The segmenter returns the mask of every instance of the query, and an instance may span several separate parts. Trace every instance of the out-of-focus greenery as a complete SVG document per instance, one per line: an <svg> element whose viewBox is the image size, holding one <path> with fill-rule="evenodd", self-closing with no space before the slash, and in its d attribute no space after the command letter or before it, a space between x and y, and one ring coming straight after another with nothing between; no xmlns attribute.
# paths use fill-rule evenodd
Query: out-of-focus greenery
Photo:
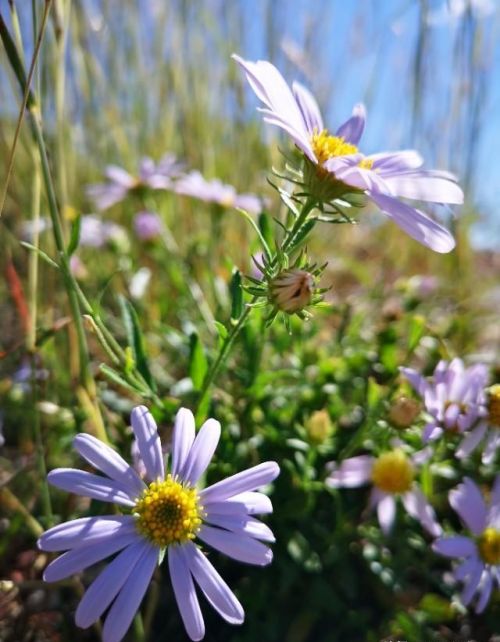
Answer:
<svg viewBox="0 0 500 642"><path fill-rule="evenodd" d="M413 395L397 374L399 365L415 365L430 374L439 359L457 355L489 363L495 380L499 339L494 310L499 254L472 251L467 228L477 215L469 203L454 225L459 247L450 256L434 255L367 210L359 212L359 226L318 226L307 247L316 262L330 262L320 284L332 287L325 299L331 304L306 323L293 318L291 335L280 322L266 330L261 311L256 311L236 341L232 355L214 384L209 413L223 424L222 439L207 477L207 484L264 460L278 460L282 473L271 489L274 513L267 519L276 536L273 565L262 569L242 566L215 553L209 554L246 609L246 623L240 628L229 626L204 605L208 642L306 642L491 639L500 617L498 594L480 618L449 602L454 588L442 578L450 564L431 552L430 539L416 522L399 512L394 534L385 538L366 509L367 490L327 490L324 485L327 462L368 451L379 452L396 436L419 449L422 421L403 431L389 422L390 409L401 395ZM101 181L106 164L115 163L134 173L143 154L156 158L171 150L189 167L270 199L269 213L282 218L285 209L265 179L284 162L275 144L266 144L267 131L229 54L249 47L252 33L263 45L257 56L277 61L286 57L279 48L280 17L289 3L259 3L250 35L245 3L54 2L34 83L39 93L59 203L68 234L74 219L93 210L84 186ZM44 481L35 453L42 446L46 467L81 466L69 445L79 430L99 435L103 425L112 444L129 460L131 437L128 421L131 408L144 400L107 379L98 366L109 361L90 323L87 330L98 413L88 392L78 381L79 363L75 333L60 277L52 267L35 256L19 243L40 199L40 216L47 219L47 205L29 129L23 125L2 220L0 302L0 416L5 443L0 450L2 592L0 640L99 640L97 630L76 630L72 617L83 586L78 580L45 586L40 577L49 556L35 552L39 527L106 510L104 506L51 489L52 517L44 510ZM199 287L212 317L230 328L232 270L252 271L251 255L259 250L252 230L235 211L162 192L131 196L102 215L125 228L125 236L100 248L80 247L78 281L121 346L128 344L120 296L133 301L161 404L151 406L167 445L176 411L182 405L196 411L201 375L216 356L221 338L202 308L193 302L191 283ZM460 527L445 498L466 472L488 486L495 468L480 468L478 455L459 465L445 447L425 489L444 526ZM150 642L185 638L165 568L161 566L142 611ZM9 157L20 99L3 50L1 99L8 107L0 115L1 158ZM29 61L32 50L32 17L30 3L13 3L0 10ZM427 31L423 21L415 44L414 121L418 135L419 100L424 102ZM168 231L161 237L145 243L134 234L133 215L146 208L160 213ZM329 3L314 3L306 17L303 59L316 68L311 37ZM143 295L133 298L130 281L141 267L151 270L151 280ZM50 231L40 233L40 248L50 256L55 254ZM463 144L459 152L464 160L475 150ZM462 16L477 37L472 15ZM0 187L5 183L6 161L0 171ZM331 74L315 82L330 87ZM33 3L39 21L43 3ZM472 117L465 129L479 126Z"/></svg>

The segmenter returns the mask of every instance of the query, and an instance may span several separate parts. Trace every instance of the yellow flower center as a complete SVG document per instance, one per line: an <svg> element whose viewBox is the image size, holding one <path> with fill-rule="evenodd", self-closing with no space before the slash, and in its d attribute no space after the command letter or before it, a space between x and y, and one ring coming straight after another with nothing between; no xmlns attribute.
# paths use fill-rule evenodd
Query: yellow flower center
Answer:
<svg viewBox="0 0 500 642"><path fill-rule="evenodd" d="M490 527L483 532L478 541L478 546L481 557L483 561L489 564L496 565L500 564L500 532L494 528Z"/></svg>
<svg viewBox="0 0 500 642"><path fill-rule="evenodd" d="M174 543L182 543L194 538L201 525L201 510L196 489L183 486L168 475L164 481L153 482L143 491L142 495L135 505L134 512L138 515L137 522L137 527L140 533L156 545L162 548Z"/></svg>
<svg viewBox="0 0 500 642"><path fill-rule="evenodd" d="M414 470L411 462L402 450L395 450L383 454L377 458L373 466L371 475L374 485L384 492L395 494L398 493L404 493L410 489L414 478Z"/></svg>
<svg viewBox="0 0 500 642"><path fill-rule="evenodd" d="M358 148L354 145L345 141L344 137L340 137L329 135L327 130L322 130L320 133L314 131L311 141L313 150L319 164L322 165L324 162L333 157L358 153Z"/></svg>
<svg viewBox="0 0 500 642"><path fill-rule="evenodd" d="M488 392L488 414L489 422L494 426L500 429L500 384L496 384L491 387Z"/></svg>

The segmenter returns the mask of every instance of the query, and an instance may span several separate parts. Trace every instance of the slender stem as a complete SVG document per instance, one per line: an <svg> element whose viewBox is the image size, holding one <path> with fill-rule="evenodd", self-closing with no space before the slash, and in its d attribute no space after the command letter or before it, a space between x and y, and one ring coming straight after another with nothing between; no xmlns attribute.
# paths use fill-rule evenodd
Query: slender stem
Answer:
<svg viewBox="0 0 500 642"><path fill-rule="evenodd" d="M316 201L312 198L308 198L305 202L299 215L296 219L291 229L287 234L282 246L282 250L286 252L296 235L299 231L306 220L309 213L313 210L316 205Z"/></svg>
<svg viewBox="0 0 500 642"><path fill-rule="evenodd" d="M36 375L37 369L36 359L34 354L32 354L30 363L31 373L31 386L33 405L35 411L33 425L33 429L36 447L36 456L39 474L41 481L41 499L43 512L45 519L45 526L48 527L52 525L53 519L53 514L49 488L47 478L47 471L43 441L40 423L40 414L37 405L38 396Z"/></svg>
<svg viewBox="0 0 500 642"><path fill-rule="evenodd" d="M145 632L141 613L138 611L135 616L133 622L133 628L134 632L135 642L145 642Z"/></svg>

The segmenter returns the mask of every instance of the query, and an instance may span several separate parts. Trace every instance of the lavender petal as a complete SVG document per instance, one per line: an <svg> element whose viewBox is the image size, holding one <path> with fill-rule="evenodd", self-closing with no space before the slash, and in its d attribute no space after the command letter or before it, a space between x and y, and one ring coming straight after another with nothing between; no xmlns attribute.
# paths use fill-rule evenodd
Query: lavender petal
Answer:
<svg viewBox="0 0 500 642"><path fill-rule="evenodd" d="M377 514L380 526L386 536L392 529L395 520L396 508L395 498L391 495L387 494L381 498L377 505Z"/></svg>
<svg viewBox="0 0 500 642"><path fill-rule="evenodd" d="M203 504L213 501L222 501L229 498L244 492L253 491L271 482L279 475L280 470L277 462L269 461L257 465L227 478L202 490L199 494Z"/></svg>
<svg viewBox="0 0 500 642"><path fill-rule="evenodd" d="M206 509L207 513L205 520L209 524L223 528L236 534L243 534L258 540L274 543L275 538L270 528L261 521L249 516L233 515L223 515L211 513L209 509Z"/></svg>
<svg viewBox="0 0 500 642"><path fill-rule="evenodd" d="M199 539L208 545L223 553L229 557L245 563L263 566L271 563L273 556L270 548L246 535L237 534L208 526L203 524L198 534Z"/></svg>
<svg viewBox="0 0 500 642"><path fill-rule="evenodd" d="M456 535L456 536L441 537L433 543L432 547L435 552L447 557L467 557L477 554L476 544L468 537Z"/></svg>
<svg viewBox="0 0 500 642"><path fill-rule="evenodd" d="M370 480L374 459L372 456L366 455L359 456L347 459L342 462L339 468L330 473L325 482L329 487L336 488L351 488L360 486L365 484Z"/></svg>
<svg viewBox="0 0 500 642"><path fill-rule="evenodd" d="M188 455L195 438L195 422L194 417L191 411L185 408L180 408L176 416L173 432L172 441L172 476L177 477L183 469Z"/></svg>
<svg viewBox="0 0 500 642"><path fill-rule="evenodd" d="M150 546L146 540L140 540L129 546L113 559L97 577L88 588L78 606L75 616L75 623L82 628L87 628L101 616L121 590L130 575L135 576L135 569L145 552Z"/></svg>
<svg viewBox="0 0 500 642"><path fill-rule="evenodd" d="M456 457L460 459L463 459L469 456L475 449L483 439L487 430L487 424L483 422L474 429L470 431L460 443L455 453Z"/></svg>
<svg viewBox="0 0 500 642"><path fill-rule="evenodd" d="M437 537L442 534L442 529L437 522L434 510L425 497L419 488L415 486L412 490L402 495L403 504L408 514L418 520L421 524L432 536Z"/></svg>
<svg viewBox="0 0 500 642"><path fill-rule="evenodd" d="M143 544L142 555L135 565L134 572L128 576L106 617L103 629L103 642L120 642L127 631L138 609L151 580L153 574L158 563L158 549L150 543Z"/></svg>
<svg viewBox="0 0 500 642"><path fill-rule="evenodd" d="M471 602L478 587L484 570L484 564L478 560L477 565L472 568L470 577L464 581L464 588L461 594L460 599L462 603L466 606Z"/></svg>
<svg viewBox="0 0 500 642"><path fill-rule="evenodd" d="M101 441L89 434L81 433L73 439L73 447L86 461L112 479L118 482L129 489L129 493L131 497L140 495L145 488L145 485L132 467L113 449Z"/></svg>
<svg viewBox="0 0 500 642"><path fill-rule="evenodd" d="M479 587L479 597L475 609L476 614L481 614L485 609L490 598L493 586L493 579L492 575L486 568Z"/></svg>
<svg viewBox="0 0 500 642"><path fill-rule="evenodd" d="M147 471L147 476L150 481L155 481L159 479L164 479L164 466L162 450L156 424L151 414L145 406L137 406L132 410L131 417L132 428L138 445L139 451Z"/></svg>
<svg viewBox="0 0 500 642"><path fill-rule="evenodd" d="M131 516L118 516L90 517L81 518L60 524L46 531L39 539L37 544L40 549L49 552L62 551L98 543L110 537L116 537L122 534L136 532L135 519Z"/></svg>
<svg viewBox="0 0 500 642"><path fill-rule="evenodd" d="M471 479L466 477L461 485L449 493L449 500L450 504L460 517L470 531L477 536L481 534L486 527L486 520L487 514L485 502L478 487Z"/></svg>
<svg viewBox="0 0 500 642"><path fill-rule="evenodd" d="M187 456L184 467L180 473L180 477L186 482L194 486L208 466L216 449L220 438L221 428L220 423L213 419L208 419L201 428Z"/></svg>
<svg viewBox="0 0 500 642"><path fill-rule="evenodd" d="M110 537L98 543L80 547L69 551L60 556L49 564L46 568L43 575L44 581L51 582L59 581L79 572L121 550L138 540L138 535L135 531L115 536Z"/></svg>
<svg viewBox="0 0 500 642"><path fill-rule="evenodd" d="M205 631L204 623L192 577L185 557L178 546L172 546L168 548L168 561L171 580L177 604L187 633L191 640L196 641L200 640L204 637Z"/></svg>
<svg viewBox="0 0 500 642"><path fill-rule="evenodd" d="M320 133L324 128L323 122L320 110L315 98L310 91L300 84L300 83L296 81L292 83L292 88L293 94L302 114L302 116L308 132L311 136L315 132Z"/></svg>
<svg viewBox="0 0 500 642"><path fill-rule="evenodd" d="M213 608L227 621L232 624L241 624L244 620L244 611L242 606L232 591L204 554L200 551L198 547L191 543L187 543L180 549L193 576L206 598Z"/></svg>
<svg viewBox="0 0 500 642"><path fill-rule="evenodd" d="M357 145L362 135L364 129L366 118L366 109L362 103L357 103L353 109L352 116L344 123L339 127L336 133L336 136L344 138L347 142Z"/></svg>
<svg viewBox="0 0 500 642"><path fill-rule="evenodd" d="M132 507L135 503L134 498L130 497L128 488L116 481L81 470L60 468L51 471L47 477L49 483L58 488L72 493L96 499L107 502L113 502Z"/></svg>
<svg viewBox="0 0 500 642"><path fill-rule="evenodd" d="M258 492L244 492L222 501L208 502L203 503L205 510L213 514L248 514L248 515L272 513L273 509L270 498L262 493Z"/></svg>

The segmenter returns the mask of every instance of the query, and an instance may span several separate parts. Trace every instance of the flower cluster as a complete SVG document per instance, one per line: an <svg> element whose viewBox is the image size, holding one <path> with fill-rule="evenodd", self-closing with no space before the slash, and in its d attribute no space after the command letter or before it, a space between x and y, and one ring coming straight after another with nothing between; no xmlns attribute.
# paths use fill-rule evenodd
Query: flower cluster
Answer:
<svg viewBox="0 0 500 642"><path fill-rule="evenodd" d="M245 612L236 597L200 548L202 543L244 563L267 566L273 559L268 544L275 540L269 527L253 515L273 512L269 498L257 490L275 479L280 472L276 462L266 462L202 489L197 487L210 462L220 438L220 424L212 419L206 420L196 436L194 418L190 410L182 409L177 414L173 434L170 472L166 473L163 455L156 425L149 411L142 405L133 409L131 421L137 447L145 473L144 479L111 448L88 434L77 434L73 443L75 449L89 464L104 474L98 475L77 469L55 469L47 476L51 484L63 490L119 505L126 512L96 517L85 517L55 526L44 533L38 543L40 549L50 552L66 551L46 568L43 579L51 582L66 578L115 554L116 556L89 586L76 611L75 619L78 626L87 628L109 609L103 627L103 642L119 642L125 634L141 602L154 572L166 550L170 575L176 599L187 633L193 641L204 638L204 624L195 587L195 583L215 610L231 624L242 624Z"/></svg>

